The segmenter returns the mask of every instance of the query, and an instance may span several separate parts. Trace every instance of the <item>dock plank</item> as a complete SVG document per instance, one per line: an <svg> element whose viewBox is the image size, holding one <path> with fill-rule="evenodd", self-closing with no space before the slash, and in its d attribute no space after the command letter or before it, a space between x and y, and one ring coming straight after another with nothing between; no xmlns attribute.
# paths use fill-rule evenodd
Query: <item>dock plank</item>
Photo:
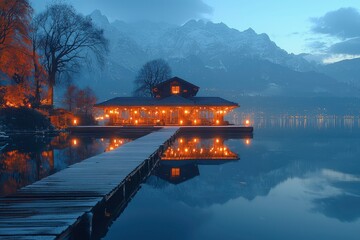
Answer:
<svg viewBox="0 0 360 240"><path fill-rule="evenodd" d="M9 197L0 198L0 238L13 239L54 239L58 237L76 223L87 213L93 211L94 207L103 201L117 189L143 165L145 161L158 152L165 142L177 133L178 128L173 127L160 129L126 144L110 152L106 152L70 166L62 171L58 172L28 186L19 189L16 194Z"/></svg>

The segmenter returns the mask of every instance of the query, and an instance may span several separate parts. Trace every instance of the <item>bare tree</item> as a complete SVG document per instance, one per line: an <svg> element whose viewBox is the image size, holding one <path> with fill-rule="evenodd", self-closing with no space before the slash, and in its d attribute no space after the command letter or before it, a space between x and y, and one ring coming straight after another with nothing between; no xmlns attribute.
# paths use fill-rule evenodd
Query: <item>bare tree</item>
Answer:
<svg viewBox="0 0 360 240"><path fill-rule="evenodd" d="M87 87L78 91L77 92L75 100L75 104L76 108L75 113L76 114L85 118L93 117L94 110L94 106L97 100L96 96L94 92L91 88Z"/></svg>
<svg viewBox="0 0 360 240"><path fill-rule="evenodd" d="M104 38L103 30L96 27L92 22L90 17L85 17L77 13L73 7L67 4L55 4L50 6L42 13L35 18L36 24L35 29L39 46L38 52L42 57L41 61L47 72L47 82L49 89L49 95L50 105L53 105L54 91L54 87L59 79L60 74L67 71L77 71L83 61L85 61L89 53L94 54L98 61L101 62L104 60L104 55L107 51L108 41Z"/></svg>
<svg viewBox="0 0 360 240"><path fill-rule="evenodd" d="M64 94L63 99L63 103L65 107L68 111L72 112L74 111L76 106L76 102L77 96L79 92L79 88L76 86L72 84L68 85Z"/></svg>
<svg viewBox="0 0 360 240"><path fill-rule="evenodd" d="M150 96L155 97L152 91L153 87L162 82L170 78L171 76L171 68L165 60L161 59L157 59L148 62L140 69L136 78L134 82L136 87L132 95L139 96Z"/></svg>

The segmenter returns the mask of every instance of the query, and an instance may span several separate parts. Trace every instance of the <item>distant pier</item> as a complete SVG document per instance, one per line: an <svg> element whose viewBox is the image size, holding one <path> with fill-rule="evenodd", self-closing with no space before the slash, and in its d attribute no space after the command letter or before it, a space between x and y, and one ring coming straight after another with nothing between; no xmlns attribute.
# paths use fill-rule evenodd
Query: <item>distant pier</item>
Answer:
<svg viewBox="0 0 360 240"><path fill-rule="evenodd" d="M30 185L22 188L15 194L8 197L0 198L0 239L66 239L72 236L84 238L93 236L92 227L96 222L102 223L110 220L117 210L113 203L115 198L118 206L119 201L125 203L134 194L143 180L149 175L165 149L171 144L179 130L178 126L159 129L149 129L151 133L110 152L105 153L92 157Z"/></svg>

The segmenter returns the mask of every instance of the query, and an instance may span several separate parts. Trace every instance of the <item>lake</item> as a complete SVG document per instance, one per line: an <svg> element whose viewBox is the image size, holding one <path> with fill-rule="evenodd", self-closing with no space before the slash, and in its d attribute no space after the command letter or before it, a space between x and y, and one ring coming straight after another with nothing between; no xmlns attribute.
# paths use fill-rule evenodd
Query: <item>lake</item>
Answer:
<svg viewBox="0 0 360 240"><path fill-rule="evenodd" d="M0 153L0 197L10 195L16 192L17 189L30 184L61 170L71 165L106 151L110 151L132 140L132 138L117 136L73 136L63 133L56 137L32 136L14 136L12 141Z"/></svg>
<svg viewBox="0 0 360 240"><path fill-rule="evenodd" d="M221 148L238 155L239 160L233 159L220 160L216 159L195 160L202 148L204 153L215 146L217 139L186 138L178 139L175 145L167 151L166 159L161 161L158 167L147 180L122 213L111 225L104 239L303 239L359 239L360 233L360 133L359 116L324 116L306 117L293 115L251 119L255 127L253 138L229 139L220 138ZM203 143L200 147L191 141ZM190 155L193 150L195 154L195 159Z"/></svg>
<svg viewBox="0 0 360 240"><path fill-rule="evenodd" d="M180 136L172 147L167 150L158 166L122 212L105 231L101 230L96 238L111 239L252 239L358 239L360 232L360 123L359 115L331 115L319 114L311 116L300 114L265 115L240 112L230 117L238 123L242 123L244 119L249 119L255 128L253 138L245 135L235 139L224 136ZM118 147L133 139L119 136L72 136L65 133L55 138L33 137L21 137L15 140L0 153L0 196L6 196L12 194L19 188L63 169L70 165L87 158Z"/></svg>

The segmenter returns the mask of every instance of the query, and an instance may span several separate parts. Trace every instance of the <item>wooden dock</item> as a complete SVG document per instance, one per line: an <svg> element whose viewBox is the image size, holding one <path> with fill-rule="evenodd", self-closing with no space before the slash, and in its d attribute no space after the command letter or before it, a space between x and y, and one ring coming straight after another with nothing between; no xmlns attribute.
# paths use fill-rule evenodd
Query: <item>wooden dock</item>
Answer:
<svg viewBox="0 0 360 240"><path fill-rule="evenodd" d="M148 175L158 160L161 153L174 139L179 129L178 127L166 127L124 145L118 149L95 156L73 165L68 168L21 189L14 195L0 199L0 239L67 239L72 234L79 232L81 237L86 237L86 234L91 235L91 229L94 218L101 218L107 214L106 203L112 200L115 195L125 198L131 196L141 183Z"/></svg>

